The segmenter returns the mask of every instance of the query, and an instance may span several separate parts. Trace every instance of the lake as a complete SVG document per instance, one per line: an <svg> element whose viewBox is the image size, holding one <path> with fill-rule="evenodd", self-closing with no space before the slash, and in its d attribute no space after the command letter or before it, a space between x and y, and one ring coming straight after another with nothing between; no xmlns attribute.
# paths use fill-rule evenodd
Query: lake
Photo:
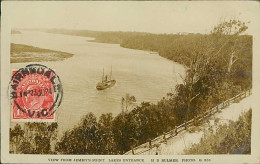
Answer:
<svg viewBox="0 0 260 164"><path fill-rule="evenodd" d="M123 48L116 44L110 44L90 42L93 38L65 35L31 31L20 31L23 33L12 35L11 41L12 43L29 45L42 48L66 52L74 54L74 56L63 61L47 62L39 62L54 70L61 80L63 87L64 94L62 103L56 114L56 119L59 124L58 128L59 132L72 128L79 122L82 116L88 112L92 112L99 117L103 113L107 113L111 112L114 116L121 112L121 98L127 94L134 95L137 101L137 105L144 101L156 103L159 100L166 96L166 94L172 91L177 83L181 83L180 75L184 75L185 69L182 65L175 63L156 54L152 54L147 51L138 50ZM117 82L114 87L100 91L96 90L96 84L102 79L103 67L106 75L110 73L111 67L113 71L113 77ZM12 69L17 69L25 66L30 63L11 63Z"/></svg>

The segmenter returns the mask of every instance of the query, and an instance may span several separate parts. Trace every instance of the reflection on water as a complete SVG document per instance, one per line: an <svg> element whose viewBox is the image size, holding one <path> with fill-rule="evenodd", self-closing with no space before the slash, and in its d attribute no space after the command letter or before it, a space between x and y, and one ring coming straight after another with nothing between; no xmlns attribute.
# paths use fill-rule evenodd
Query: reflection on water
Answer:
<svg viewBox="0 0 260 164"><path fill-rule="evenodd" d="M121 98L127 93L136 97L137 103L144 101L155 102L159 100L174 88L177 82L181 82L179 74L184 74L184 68L180 65L161 57L156 54L151 54L145 51L123 48L116 44L109 44L88 42L91 38L54 34L39 32L22 31L22 34L12 35L12 43L31 45L37 47L48 49L61 51L75 54L73 57L63 61L53 62L42 62L42 64L53 69L59 76L63 85L64 95L63 101L61 106L58 110L56 115L59 126L59 130L65 130L72 127L77 124L82 116L88 112L92 112L98 116L103 113L111 112L114 116L121 112ZM101 80L103 68L105 69L105 73L109 74L112 65L113 71L113 77L117 82L114 87L101 91L96 90L96 83ZM12 69L23 67L29 63L13 63Z"/></svg>

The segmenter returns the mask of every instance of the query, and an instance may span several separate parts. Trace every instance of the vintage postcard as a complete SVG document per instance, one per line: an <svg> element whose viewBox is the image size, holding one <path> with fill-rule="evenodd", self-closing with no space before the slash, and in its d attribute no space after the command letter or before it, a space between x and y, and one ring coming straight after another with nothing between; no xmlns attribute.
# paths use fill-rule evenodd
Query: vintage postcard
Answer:
<svg viewBox="0 0 260 164"><path fill-rule="evenodd" d="M259 65L260 41L260 3L256 1L138 1L2 1L1 34L1 163L115 163L119 164L132 163L260 163L260 100L260 69Z"/></svg>

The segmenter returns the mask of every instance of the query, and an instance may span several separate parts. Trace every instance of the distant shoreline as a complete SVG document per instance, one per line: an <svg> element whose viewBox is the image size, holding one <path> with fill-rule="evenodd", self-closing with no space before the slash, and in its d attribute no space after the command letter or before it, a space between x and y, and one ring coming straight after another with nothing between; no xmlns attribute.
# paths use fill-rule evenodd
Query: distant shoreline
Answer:
<svg viewBox="0 0 260 164"><path fill-rule="evenodd" d="M10 63L18 63L33 62L37 62L56 61L62 61L73 56L74 54L67 53L65 52L57 51L35 47L21 44L17 44L11 43L11 46Z"/></svg>
<svg viewBox="0 0 260 164"><path fill-rule="evenodd" d="M96 39L89 41L91 42L102 43L115 44L119 44L121 47L130 49L141 50L152 52L157 52L158 55L187 67L190 65L190 57L187 50L197 47L193 44L201 41L199 40L205 40L205 38L210 38L213 36L208 34L192 33L163 34L157 34L142 32L133 32L111 31L103 31L81 30L57 29L34 29L35 31L39 31L56 34L70 35L75 36L88 37L92 37ZM249 42L251 35L241 35L240 38L241 42ZM245 54L248 55L248 53Z"/></svg>

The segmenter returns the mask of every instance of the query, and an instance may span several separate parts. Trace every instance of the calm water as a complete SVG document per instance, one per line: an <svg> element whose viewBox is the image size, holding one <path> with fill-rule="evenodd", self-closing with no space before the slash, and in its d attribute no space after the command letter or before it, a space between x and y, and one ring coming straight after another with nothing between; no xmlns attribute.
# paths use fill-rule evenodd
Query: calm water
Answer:
<svg viewBox="0 0 260 164"><path fill-rule="evenodd" d="M31 45L37 47L66 52L76 54L72 57L63 61L53 62L42 62L42 64L53 69L60 77L63 85L64 95L62 104L58 110L56 115L60 132L69 128L71 128L79 122L82 116L88 112L92 112L98 116L104 113L111 112L114 116L121 112L121 98L127 93L136 96L137 104L143 101L155 102L159 100L174 88L177 82L181 82L179 74L184 74L184 67L167 59L161 57L157 54L151 54L145 51L123 48L116 44L109 44L89 42L92 38L38 32L22 31L22 34L12 35L12 43ZM106 73L110 73L111 65L113 69L113 76L117 81L116 85L112 88L98 92L95 87L97 82L101 81L102 71L104 67ZM15 69L26 66L29 63L14 63L11 67Z"/></svg>

